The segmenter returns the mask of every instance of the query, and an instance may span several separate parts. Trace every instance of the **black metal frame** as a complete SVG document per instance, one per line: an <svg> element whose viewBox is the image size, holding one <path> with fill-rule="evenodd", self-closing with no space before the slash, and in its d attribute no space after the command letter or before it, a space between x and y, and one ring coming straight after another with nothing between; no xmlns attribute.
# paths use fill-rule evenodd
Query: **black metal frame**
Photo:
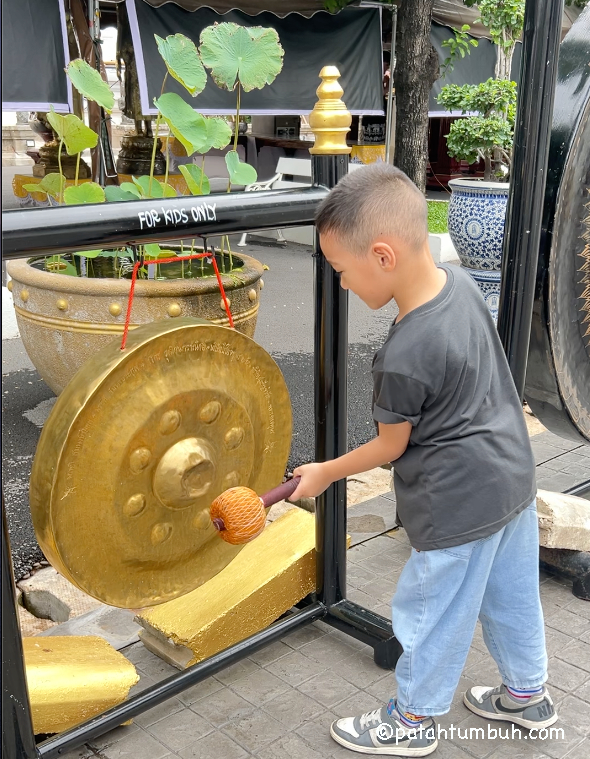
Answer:
<svg viewBox="0 0 590 759"><path fill-rule="evenodd" d="M346 599L346 481L335 482L319 500L316 512L316 544L318 589L315 599L264 630L198 664L167 679L94 718L35 746L29 707L13 587L11 557L6 522L2 546L3 661L4 679L3 704L3 745L6 756L16 759L55 758L157 705L303 625L319 619L374 647L375 662L386 668L393 668L402 651L388 620ZM3 259L8 259L142 241L159 241L312 224L317 206L348 168L348 156L314 156L312 163L314 180L312 188L210 196L206 198L181 198L46 209L3 212ZM347 451L347 293L340 288L338 276L324 259L317 238L315 245L315 366L316 460L329 460ZM215 213L196 214L196 221L190 208L215 204ZM148 228L144 218L154 209L161 220Z"/></svg>

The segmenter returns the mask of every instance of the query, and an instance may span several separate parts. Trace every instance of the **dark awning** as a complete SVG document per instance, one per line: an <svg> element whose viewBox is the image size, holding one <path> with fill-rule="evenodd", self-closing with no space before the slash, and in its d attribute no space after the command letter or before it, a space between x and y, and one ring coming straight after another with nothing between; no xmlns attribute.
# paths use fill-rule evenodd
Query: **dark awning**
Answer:
<svg viewBox="0 0 590 759"><path fill-rule="evenodd" d="M285 52L283 68L271 86L242 94L241 109L244 114L297 115L310 113L317 99L318 75L324 65L336 65L340 70L346 105L352 113L383 114L381 31L380 10L376 8L346 9L335 15L320 11L311 18L291 14L285 19L264 11L253 17L236 10L221 15L209 8L203 7L192 12L184 10L175 3L167 3L158 8L140 0L128 0L127 5L139 80L142 112L146 115L157 113L153 103L154 98L159 96L166 69L157 49L154 34L164 37L181 32L199 45L199 35L204 28L215 23L226 22L275 28ZM209 80L205 90L194 99L194 108L203 113L235 114L235 94L219 89ZM173 81L166 88L186 97L182 86Z"/></svg>
<svg viewBox="0 0 590 759"><path fill-rule="evenodd" d="M51 104L57 112L72 112L72 90L64 70L69 62L64 4L63 0L2 0L2 109L6 111L48 111Z"/></svg>

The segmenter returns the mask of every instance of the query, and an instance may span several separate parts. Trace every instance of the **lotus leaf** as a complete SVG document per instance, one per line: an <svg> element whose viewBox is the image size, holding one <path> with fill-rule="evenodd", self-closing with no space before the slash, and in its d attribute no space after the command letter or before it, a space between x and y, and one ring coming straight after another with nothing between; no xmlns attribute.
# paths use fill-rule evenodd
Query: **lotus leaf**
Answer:
<svg viewBox="0 0 590 759"><path fill-rule="evenodd" d="M99 184L92 182L89 182L74 186L67 187L64 192L64 201L66 205L86 204L101 203L105 202L105 194L103 189Z"/></svg>
<svg viewBox="0 0 590 759"><path fill-rule="evenodd" d="M193 110L191 106L175 93L166 93L153 101L174 135L181 143L189 156L200 149L207 141L207 128L205 118Z"/></svg>
<svg viewBox="0 0 590 759"><path fill-rule="evenodd" d="M91 129L84 124L78 117L73 114L68 114L64 116L56 113L52 106L50 111L47 115L47 119L52 127L58 135L60 140L64 141L68 155L75 155L87 149L96 147L98 140L98 135Z"/></svg>
<svg viewBox="0 0 590 759"><path fill-rule="evenodd" d="M163 39L157 35L155 37L159 52L164 61L171 76L181 83L193 97L205 88L207 76L202 64L195 44L187 37L181 34L175 34Z"/></svg>
<svg viewBox="0 0 590 759"><path fill-rule="evenodd" d="M102 78L99 72L82 59L76 59L68 64L66 71L73 85L82 95L90 100L95 101L110 114L114 106L114 96L108 84Z"/></svg>
<svg viewBox="0 0 590 759"><path fill-rule="evenodd" d="M208 179L200 167L194 164L189 164L185 165L181 165L179 168L186 181L189 190L192 195L208 195L210 192L210 184Z"/></svg>

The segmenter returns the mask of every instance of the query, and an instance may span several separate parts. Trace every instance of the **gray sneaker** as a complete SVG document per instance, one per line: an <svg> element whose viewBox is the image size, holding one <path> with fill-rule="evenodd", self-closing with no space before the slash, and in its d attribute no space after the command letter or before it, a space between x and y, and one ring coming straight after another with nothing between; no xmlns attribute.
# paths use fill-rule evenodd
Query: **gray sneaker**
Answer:
<svg viewBox="0 0 590 759"><path fill-rule="evenodd" d="M421 757L432 753L438 746L435 723L432 719L425 719L418 728L408 728L388 714L387 705L379 709L358 716L340 719L331 724L330 733L335 741L349 749L363 754Z"/></svg>
<svg viewBox="0 0 590 759"><path fill-rule="evenodd" d="M551 697L545 687L542 693L532 697L525 703L518 703L507 691L506 686L503 684L495 688L483 686L474 686L464 694L464 705L473 712L487 719L509 721L529 729L547 727L555 723L558 718Z"/></svg>

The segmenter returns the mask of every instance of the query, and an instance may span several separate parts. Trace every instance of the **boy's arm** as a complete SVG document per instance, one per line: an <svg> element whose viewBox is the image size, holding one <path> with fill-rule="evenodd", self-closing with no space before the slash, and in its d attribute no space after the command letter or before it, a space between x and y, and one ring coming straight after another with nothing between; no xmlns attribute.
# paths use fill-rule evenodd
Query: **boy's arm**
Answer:
<svg viewBox="0 0 590 759"><path fill-rule="evenodd" d="M321 463L312 463L296 468L293 476L301 476L301 482L289 500L295 501L303 497L315 497L325 491L329 485L336 481L355 474L361 473L395 460L403 454L407 447L412 429L412 425L408 421L396 424L387 424L379 423L379 432L378 437L366 444L336 459Z"/></svg>

